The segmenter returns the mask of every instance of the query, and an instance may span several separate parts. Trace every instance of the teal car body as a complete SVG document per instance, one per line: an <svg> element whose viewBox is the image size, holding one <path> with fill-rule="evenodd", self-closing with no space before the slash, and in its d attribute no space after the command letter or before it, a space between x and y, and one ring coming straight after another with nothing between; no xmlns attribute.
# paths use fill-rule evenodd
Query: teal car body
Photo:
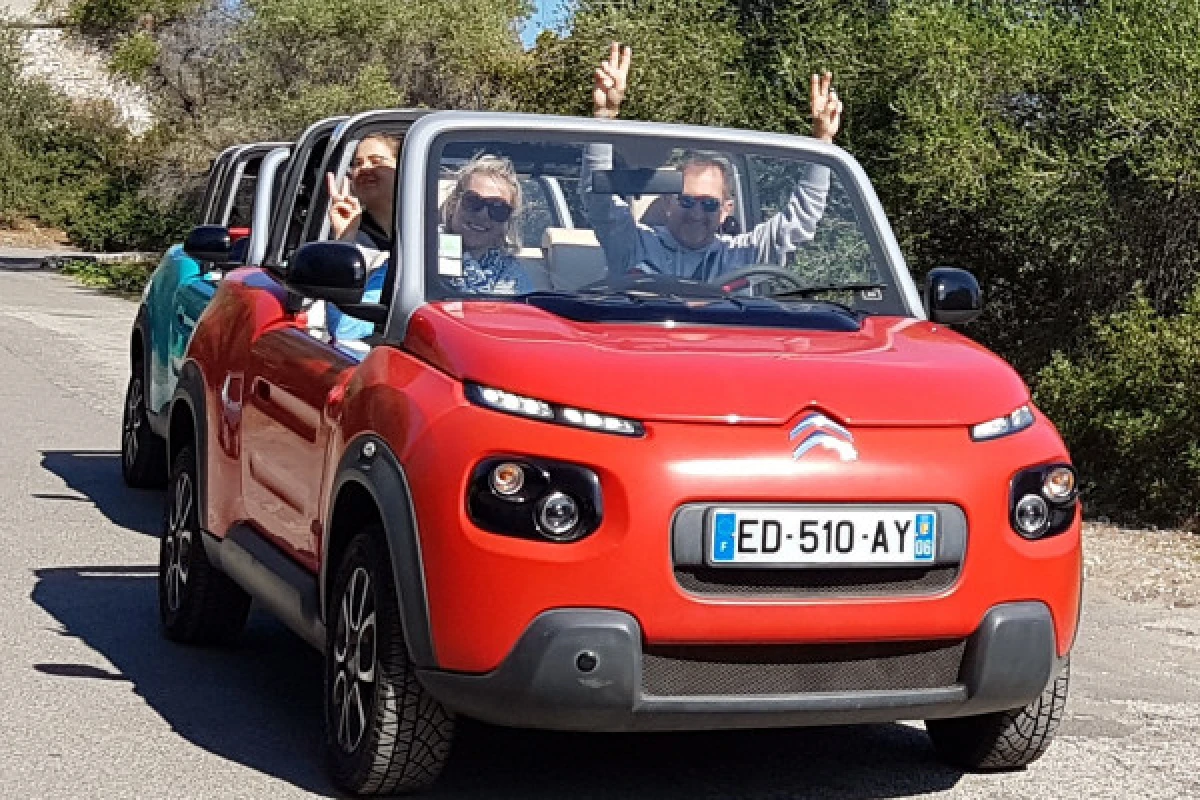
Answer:
<svg viewBox="0 0 1200 800"><path fill-rule="evenodd" d="M185 353L197 320L214 296L221 275L219 271L207 268L185 253L182 244L176 244L166 252L144 293L144 324L146 359L146 407L151 414L162 414L174 392Z"/></svg>
<svg viewBox="0 0 1200 800"><path fill-rule="evenodd" d="M170 246L145 286L129 343L131 375L127 390L122 430L122 471L127 484L136 487L160 486L166 481L165 442L169 404L176 389L182 364L196 323L213 298L223 274L222 268L258 262L262 257L270 211L274 174L290 154L289 143L269 143L233 146L222 152L212 164L200 221L201 226L219 229L231 259L221 267L188 254L185 243ZM231 250L227 242L233 236L241 239Z"/></svg>

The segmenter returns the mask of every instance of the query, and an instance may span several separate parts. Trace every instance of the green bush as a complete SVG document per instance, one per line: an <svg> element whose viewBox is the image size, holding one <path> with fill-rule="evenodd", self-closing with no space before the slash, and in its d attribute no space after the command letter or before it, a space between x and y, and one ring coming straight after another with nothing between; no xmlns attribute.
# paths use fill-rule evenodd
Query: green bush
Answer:
<svg viewBox="0 0 1200 800"><path fill-rule="evenodd" d="M62 272L75 278L85 285L108 290L122 294L137 294L141 292L155 268L154 263L132 262L102 263L93 259L70 259L61 265Z"/></svg>
<svg viewBox="0 0 1200 800"><path fill-rule="evenodd" d="M1039 405L1058 426L1081 473L1085 503L1090 515L1103 514L1120 521L1200 528L1200 356L1200 287L1198 283L1177 315L1159 315L1139 290L1128 309L1093 322L1094 336L1074 360L1058 351L1037 377L1035 396Z"/></svg>

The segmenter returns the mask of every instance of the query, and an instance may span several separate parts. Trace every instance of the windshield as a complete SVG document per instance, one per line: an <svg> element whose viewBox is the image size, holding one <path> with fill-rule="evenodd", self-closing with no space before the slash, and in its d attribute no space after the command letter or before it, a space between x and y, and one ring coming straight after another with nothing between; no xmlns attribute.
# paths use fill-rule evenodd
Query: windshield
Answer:
<svg viewBox="0 0 1200 800"><path fill-rule="evenodd" d="M862 204L852 174L784 150L748 148L744 143L716 149L712 141L695 142L660 136L617 136L607 141L569 141L517 131L486 137L474 132L444 137L435 151L438 170L430 170L426 299L483 299L522 302L586 320L667 320L746 324L783 324L810 327L856 327L866 314L908 315L900 288L870 225L862 224Z"/></svg>

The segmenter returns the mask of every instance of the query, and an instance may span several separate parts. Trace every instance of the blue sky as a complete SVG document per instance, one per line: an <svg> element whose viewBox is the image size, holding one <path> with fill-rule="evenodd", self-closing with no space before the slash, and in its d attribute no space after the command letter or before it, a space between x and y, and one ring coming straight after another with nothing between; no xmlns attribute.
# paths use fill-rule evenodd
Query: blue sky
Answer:
<svg viewBox="0 0 1200 800"><path fill-rule="evenodd" d="M568 0L534 0L535 11L527 23L522 33L522 40L527 47L531 46L541 30L554 27L567 15L566 8Z"/></svg>

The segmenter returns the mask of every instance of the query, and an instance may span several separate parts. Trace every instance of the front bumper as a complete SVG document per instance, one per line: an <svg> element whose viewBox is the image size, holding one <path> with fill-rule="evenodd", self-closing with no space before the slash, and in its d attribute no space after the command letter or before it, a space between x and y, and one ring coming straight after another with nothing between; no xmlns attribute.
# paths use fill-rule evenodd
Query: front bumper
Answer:
<svg viewBox="0 0 1200 800"><path fill-rule="evenodd" d="M564 609L548 611L535 618L500 667L482 676L423 669L417 674L426 688L450 710L494 724L578 731L725 729L863 723L965 716L1023 707L1039 696L1059 667L1051 611L1039 601L995 605L967 640L906 647L903 643L870 645L856 657L843 647L834 663L802 655L803 645L791 648L792 660L783 662L753 655L753 648L728 648L685 663L702 667L692 675L704 684L669 695L660 691L664 685L680 686L679 681L661 680L648 674L662 669L663 658L643 651L641 626L630 614L609 609ZM758 670L775 675L754 693L744 693ZM841 683L871 688L822 689L839 675L852 676ZM819 687L817 691L777 692L772 687L806 684ZM702 688L722 685L722 670L729 692L701 693ZM868 652L871 647L891 647L886 654ZM951 677L945 681L933 674L940 670ZM931 669L922 677L922 664ZM770 648L775 655L787 650Z"/></svg>

